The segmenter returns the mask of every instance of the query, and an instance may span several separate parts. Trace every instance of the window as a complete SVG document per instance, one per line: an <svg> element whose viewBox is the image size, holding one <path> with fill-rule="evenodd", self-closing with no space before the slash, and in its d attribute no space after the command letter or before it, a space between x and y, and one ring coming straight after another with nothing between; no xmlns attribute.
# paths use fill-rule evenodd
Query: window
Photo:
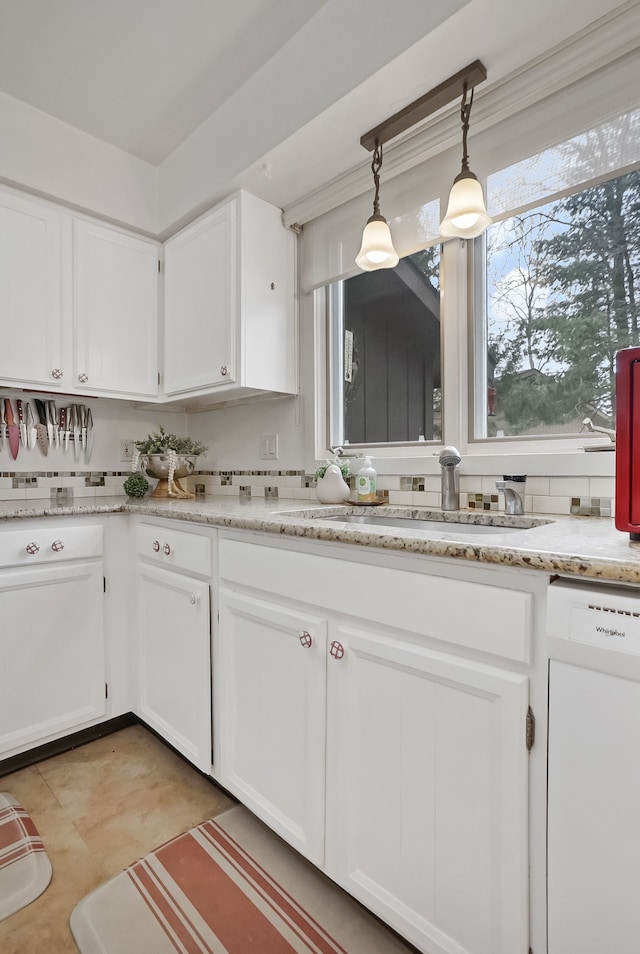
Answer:
<svg viewBox="0 0 640 954"><path fill-rule="evenodd" d="M441 361L439 246L434 246L403 258L396 268L363 273L330 286L330 305L331 445L360 444L368 445L442 440L441 401L442 374Z"/></svg>
<svg viewBox="0 0 640 954"><path fill-rule="evenodd" d="M346 206L336 218L318 221L306 236L309 262L322 262L307 279L307 288L327 288L318 294L318 328L328 319L327 377L321 364L318 379L318 454L331 445L375 446L377 458L420 459L426 468L435 443L452 444L490 474L498 451L506 473L516 466L532 469L532 457L541 452L573 452L603 444L604 438L586 435L591 426L615 431L615 354L622 348L640 345L640 108L635 104L564 141L522 159L514 146L512 163L500 155L517 141L507 133L513 125L533 147L538 136L553 134L546 127L526 126L522 117L499 126L497 144L488 135L479 151L491 171L486 180L487 203L495 224L475 243L453 240L440 247L433 231L411 229L410 223L421 218L423 188L416 173L395 189L402 200L403 218L389 222L400 248L410 252L395 269L347 276L363 219L360 208ZM437 186L442 203L450 186L449 166L442 160ZM602 472L606 463L583 460L567 466ZM431 161L419 168L424 176L432 169ZM435 174L428 186L432 197L436 188Z"/></svg>
<svg viewBox="0 0 640 954"><path fill-rule="evenodd" d="M636 170L604 181L560 199L510 217L490 227L481 244L486 251L486 279L481 314L485 324L480 337L485 341L484 377L476 388L477 401L484 411L476 416L476 437L493 439L575 434L584 429L584 419L611 429L615 429L615 353L620 349L640 344L640 170Z"/></svg>

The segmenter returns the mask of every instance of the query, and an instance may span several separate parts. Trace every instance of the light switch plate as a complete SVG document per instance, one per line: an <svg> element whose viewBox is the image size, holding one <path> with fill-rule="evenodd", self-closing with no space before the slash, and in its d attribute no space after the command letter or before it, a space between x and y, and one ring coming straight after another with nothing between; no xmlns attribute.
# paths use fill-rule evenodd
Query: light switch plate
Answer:
<svg viewBox="0 0 640 954"><path fill-rule="evenodd" d="M260 458L264 460L274 459L278 459L278 434L273 435L267 435L262 438L260 442Z"/></svg>

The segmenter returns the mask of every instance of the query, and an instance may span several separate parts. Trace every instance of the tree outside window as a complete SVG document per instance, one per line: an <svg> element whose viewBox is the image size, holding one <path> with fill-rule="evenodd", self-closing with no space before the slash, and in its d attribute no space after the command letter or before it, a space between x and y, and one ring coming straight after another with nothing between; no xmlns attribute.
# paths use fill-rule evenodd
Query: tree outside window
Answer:
<svg viewBox="0 0 640 954"><path fill-rule="evenodd" d="M640 169L600 183L582 191L497 223L487 233L487 281L486 285L488 418L487 437L578 434L586 417L601 425L615 427L615 355L620 349L640 344ZM565 155L565 161L578 161L580 157Z"/></svg>

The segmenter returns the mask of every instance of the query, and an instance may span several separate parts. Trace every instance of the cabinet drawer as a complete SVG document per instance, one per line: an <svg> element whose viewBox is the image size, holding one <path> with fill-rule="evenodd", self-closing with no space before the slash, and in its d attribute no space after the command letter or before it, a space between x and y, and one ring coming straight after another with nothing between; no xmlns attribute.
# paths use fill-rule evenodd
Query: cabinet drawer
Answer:
<svg viewBox="0 0 640 954"><path fill-rule="evenodd" d="M225 539L221 541L219 556L220 575L224 580L310 604L471 649L524 663L530 663L533 611L533 594L490 584L483 580L475 582L386 567L374 566Z"/></svg>
<svg viewBox="0 0 640 954"><path fill-rule="evenodd" d="M212 541L210 537L143 523L136 527L136 547L138 555L144 559L172 569L181 570L210 578L212 571Z"/></svg>
<svg viewBox="0 0 640 954"><path fill-rule="evenodd" d="M103 548L103 526L93 526L73 527L67 523L42 527L0 531L0 567L15 566L26 566L34 564L101 557Z"/></svg>

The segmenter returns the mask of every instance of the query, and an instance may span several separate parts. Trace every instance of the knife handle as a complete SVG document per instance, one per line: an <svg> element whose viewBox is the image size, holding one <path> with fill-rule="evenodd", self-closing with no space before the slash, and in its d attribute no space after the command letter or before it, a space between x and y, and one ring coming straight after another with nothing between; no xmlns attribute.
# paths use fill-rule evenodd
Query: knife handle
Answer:
<svg viewBox="0 0 640 954"><path fill-rule="evenodd" d="M23 403L21 399L16 399L16 404L19 422L22 423L24 422L23 409Z"/></svg>
<svg viewBox="0 0 640 954"><path fill-rule="evenodd" d="M45 403L40 399L35 398L35 401L37 413L38 413L39 423L46 424L46 416Z"/></svg>
<svg viewBox="0 0 640 954"><path fill-rule="evenodd" d="M5 398L4 402L5 408L5 421L8 426L12 426L15 424L11 402L10 398Z"/></svg>

